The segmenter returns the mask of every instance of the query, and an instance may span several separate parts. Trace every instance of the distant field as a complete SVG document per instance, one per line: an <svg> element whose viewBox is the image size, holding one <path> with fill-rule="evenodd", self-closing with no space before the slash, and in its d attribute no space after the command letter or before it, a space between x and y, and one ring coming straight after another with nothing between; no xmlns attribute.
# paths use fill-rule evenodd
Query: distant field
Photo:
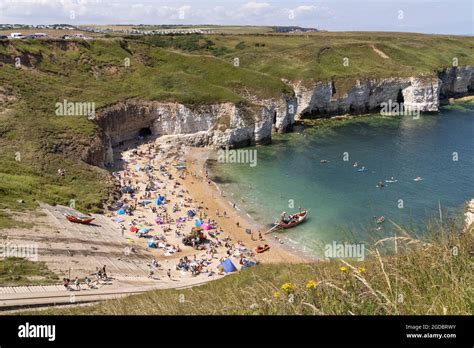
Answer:
<svg viewBox="0 0 474 348"><path fill-rule="evenodd" d="M127 36L123 38L100 38L92 41L28 40L14 40L0 41L0 140L0 208L27 209L34 207L39 200L49 203L67 204L70 199L75 199L79 209L86 211L98 211L103 208L102 200L112 188L104 170L86 165L77 159L98 130L84 117L59 117L55 115L55 103L64 101L94 102L97 108L131 98L180 102L188 105L219 102L250 103L245 96L248 92L259 98L277 97L284 93L291 94L293 90L281 80L302 80L306 83L319 80L334 80L338 86L349 86L358 78L372 78L398 76L433 75L440 69L451 66L455 57L460 65L474 65L474 37L389 33L324 33L272 35L253 34L239 35L233 34L162 36ZM71 174L61 178L55 173L60 166ZM16 56L21 58L22 68L17 70L14 65ZM21 161L15 160L15 153L21 153ZM233 66L237 58L239 67Z"/></svg>

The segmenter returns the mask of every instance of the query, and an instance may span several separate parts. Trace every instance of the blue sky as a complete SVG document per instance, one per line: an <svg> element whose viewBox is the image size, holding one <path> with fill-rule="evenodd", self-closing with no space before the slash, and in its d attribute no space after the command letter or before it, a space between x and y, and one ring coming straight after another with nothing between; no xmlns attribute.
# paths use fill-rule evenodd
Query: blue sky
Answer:
<svg viewBox="0 0 474 348"><path fill-rule="evenodd" d="M172 1L164 0L0 0L0 23L17 23L36 24L59 23L85 24L194 24L249 25L294 25L324 29L332 31L396 31L474 35L474 11L473 0L333 0L320 1L290 0L190 0L185 1L177 0Z"/></svg>

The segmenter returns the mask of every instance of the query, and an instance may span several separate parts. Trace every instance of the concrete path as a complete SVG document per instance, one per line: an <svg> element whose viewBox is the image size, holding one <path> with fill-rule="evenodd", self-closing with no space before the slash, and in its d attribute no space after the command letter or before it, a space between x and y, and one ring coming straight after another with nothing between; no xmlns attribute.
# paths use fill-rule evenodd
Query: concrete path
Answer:
<svg viewBox="0 0 474 348"><path fill-rule="evenodd" d="M178 286L176 281L168 279L154 279L139 277L126 277L128 278L116 279L100 285L99 289L90 289L82 284L81 290L67 290L61 285L29 286L7 287L0 287L0 312L15 309L25 309L33 307L41 307L54 305L75 304L93 302L121 297L153 290L168 289L182 289L202 285L208 282L198 278L189 279L186 284ZM223 276L212 277L216 279Z"/></svg>

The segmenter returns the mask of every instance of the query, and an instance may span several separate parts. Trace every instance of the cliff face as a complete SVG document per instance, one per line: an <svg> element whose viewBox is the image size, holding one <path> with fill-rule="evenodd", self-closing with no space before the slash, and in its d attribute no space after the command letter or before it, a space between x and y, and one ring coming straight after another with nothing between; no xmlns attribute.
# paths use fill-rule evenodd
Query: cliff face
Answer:
<svg viewBox="0 0 474 348"><path fill-rule="evenodd" d="M388 78L387 79L358 81L342 95L336 89L333 82L317 82L309 86L299 82L284 81L294 88L294 96L283 95L275 99L260 100L252 96L245 96L251 106L225 103L195 106L191 107L176 103L137 101L122 102L98 111L96 121L101 130L100 136L91 143L91 148L83 154L83 158L86 162L98 165L113 161L112 148L120 142L133 139L140 135L162 136L167 135L180 135L180 142L195 146L238 147L270 142L272 131L283 132L290 130L296 119L307 116L316 117L349 113L356 114L378 111L382 103L395 102L403 102L405 106L425 112L437 111L441 102L447 98L462 96L474 92L474 66L447 68L434 77Z"/></svg>
<svg viewBox="0 0 474 348"><path fill-rule="evenodd" d="M449 68L439 73L439 77L442 82L440 90L440 98L443 100L452 97L460 97L468 94L474 91L474 66L466 66L464 67Z"/></svg>
<svg viewBox="0 0 474 348"><path fill-rule="evenodd" d="M397 102L402 102L408 107L415 108L423 112L437 111L441 102L448 98L466 95L474 90L474 66L449 68L439 73L437 77L425 77L395 78L359 81L342 96L337 96L336 88L332 82L318 82L308 87L297 81L292 84L298 101L298 107L297 118L307 115L315 116L334 115L348 113L366 113L380 110L380 103Z"/></svg>
<svg viewBox="0 0 474 348"><path fill-rule="evenodd" d="M161 136L166 135L180 135L181 140L187 144L195 146L239 147L270 142L272 130L281 131L287 130L294 121L293 116L289 114L286 99L278 101L271 100L258 102L260 105L251 106L237 105L230 103L213 104L190 107L176 103L170 103L135 101L123 102L100 110L95 121L100 128L102 133L99 137L102 143L102 147L96 147L84 155L83 159L90 163L101 165L112 160L112 147L124 141L134 139L141 135Z"/></svg>

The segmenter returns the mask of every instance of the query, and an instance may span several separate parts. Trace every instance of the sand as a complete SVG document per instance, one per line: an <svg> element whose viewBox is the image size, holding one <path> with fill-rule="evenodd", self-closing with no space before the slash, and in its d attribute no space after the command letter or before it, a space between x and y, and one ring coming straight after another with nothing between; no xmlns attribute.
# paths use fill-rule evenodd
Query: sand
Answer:
<svg viewBox="0 0 474 348"><path fill-rule="evenodd" d="M264 228L259 226L243 211L237 208L223 196L217 186L207 178L205 163L210 153L208 149L187 147L167 142L166 138L161 138L139 145L128 150L119 149L126 165L117 171L123 180L132 180L132 187L140 187L137 194L139 203L143 198L144 188L149 181L146 172L142 170L137 171L137 166L153 165L153 170L148 172L161 182L158 189L148 199L153 202L145 207L137 207L133 216L124 215L120 216L126 221L120 223L126 227L124 237L135 245L146 248L148 239L139 237L129 229L133 221L151 229L149 236L165 237L168 244L176 250L178 246L182 250L171 254L162 249L147 248L151 255L163 266L155 272L161 278L166 274L166 270L171 269L172 276L178 280L188 274L175 269L179 259L184 257L210 260L209 264L199 276L208 277L218 270L219 263L227 257L227 248L223 246L216 248L216 252L212 260L208 250L198 251L182 243L183 236L175 236L176 228L183 234L188 234L195 223L193 218L183 223L181 228L177 227L176 222L160 225L155 224L156 214L152 212L151 207L155 206L155 200L159 193L167 198L166 212L173 221L185 217L188 209L194 209L198 216L205 214L205 220L214 220L223 233L217 237L223 244L225 238L230 238L229 244L233 246L231 259L238 269L242 256L249 260L265 263L285 262L287 263L304 262L305 260L287 251L270 235L263 235L263 240L259 240L257 231L265 232ZM266 244L270 245L270 250L260 254L255 253L255 248ZM171 178L161 173L159 169L160 165L164 165ZM178 169L173 166L185 163L186 169ZM172 212L173 203L179 206L179 211ZM123 199L128 199L131 204L130 194L123 194ZM124 162L116 162L118 169ZM251 230L252 234L246 233L247 228ZM117 212L112 212L113 216L118 217ZM123 177L126 171L129 177ZM215 240L206 234L210 240ZM224 211L228 214L224 218Z"/></svg>
<svg viewBox="0 0 474 348"><path fill-rule="evenodd" d="M186 147L184 150L190 173L196 173L197 177L188 176L184 182L184 184L194 199L204 203L211 215L218 209L222 216L223 211L227 211L227 218L222 217L214 217L222 227L235 239L243 241L246 245L254 249L260 245L267 244L271 247L269 251L256 256L257 260L263 262L281 262L292 263L307 262L308 260L288 251L274 238L273 234L264 235L268 228L263 226L259 226L247 213L238 207L234 208L232 202L224 196L222 192L214 182L206 178L206 173L205 162L209 158L210 150L203 148L196 148ZM264 241L258 241L258 235L259 230L262 234ZM252 230L252 235L245 233L246 228Z"/></svg>
<svg viewBox="0 0 474 348"><path fill-rule="evenodd" d="M272 234L263 235L264 241L258 240L258 231L265 232L266 228L257 224L242 210L235 207L220 191L217 185L206 178L205 163L210 153L208 149L186 147L174 144L168 144L166 136L143 144L130 143L128 148L116 149L116 164L111 170L123 175L127 166L132 186L140 187L137 196L139 203L148 179L145 171L136 171L136 165L154 164L152 174L162 182L158 190L151 193L150 204L145 207L138 207L132 216L125 215L119 216L114 209L105 214L94 214L95 220L93 225L72 224L64 218L64 212L68 207L42 205L38 211L25 213L17 218L34 224L34 228L17 228L1 230L1 235L8 236L9 240L18 244L35 244L39 249L38 261L45 261L50 269L61 277L91 276L96 268L105 264L117 287L127 287L136 283L167 288L173 288L207 282L221 277L218 266L223 259L228 257L227 250L231 250L231 259L239 271L242 256L246 259L260 263L295 263L308 261L286 250L284 245L279 244ZM188 219L179 228L175 222L163 225L155 224L156 215L151 210L159 193L167 197L166 209L171 219L184 218L189 209L193 209L199 214L206 214L206 219L215 220L222 233L218 237L222 245L228 237L230 249L223 245L216 248L216 253L212 256L208 250L197 250L182 243L182 236L176 236L174 231L178 230L183 234L188 234L194 225L194 219ZM140 238L129 229L133 219L151 229L149 235L164 237L169 244L182 250L171 254L162 249L147 248L147 238ZM198 275L176 269L179 260L186 256L191 260L206 260L205 265ZM154 273L149 279L150 263L154 257L161 266L153 269ZM269 244L271 249L261 254L255 253L255 247ZM160 164L165 165L172 177L165 176L159 171ZM181 206L177 212L172 212L173 204L182 205L187 198L189 207ZM183 162L187 169L179 170L173 166ZM157 144L149 156L147 149L149 144ZM135 251L128 254L123 252L133 244ZM123 194L122 198L132 199L129 194ZM134 151L142 151L140 155L133 155ZM123 218L124 222L117 222L116 218ZM122 237L121 224L125 227ZM249 228L253 234L245 233ZM225 210L228 217L222 216ZM170 269L171 278L167 277Z"/></svg>

